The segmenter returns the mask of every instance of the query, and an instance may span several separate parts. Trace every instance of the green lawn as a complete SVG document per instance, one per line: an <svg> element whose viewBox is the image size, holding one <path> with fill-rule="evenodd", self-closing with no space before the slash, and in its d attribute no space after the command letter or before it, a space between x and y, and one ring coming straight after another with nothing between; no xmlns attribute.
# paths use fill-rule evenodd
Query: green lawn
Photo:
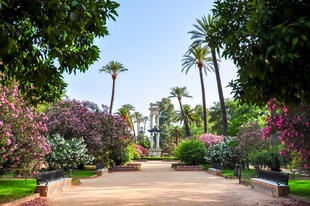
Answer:
<svg viewBox="0 0 310 206"><path fill-rule="evenodd" d="M310 180L291 180L289 181L290 193L291 193L295 195L304 197L310 199Z"/></svg>
<svg viewBox="0 0 310 206"><path fill-rule="evenodd" d="M96 171L94 170L76 170L78 171L74 171L72 175L72 177L90 177L94 175L96 175Z"/></svg>
<svg viewBox="0 0 310 206"><path fill-rule="evenodd" d="M255 169L251 169L247 170L248 169L242 169L241 174L242 177L245 178L251 178L252 175L256 173L256 170ZM222 169L222 174L226 176L234 176L234 170L232 169Z"/></svg>
<svg viewBox="0 0 310 206"><path fill-rule="evenodd" d="M0 203L7 202L14 200L19 199L23 197L28 196L34 193L36 186L36 180L34 179L26 179L28 180L22 179L0 179Z"/></svg>

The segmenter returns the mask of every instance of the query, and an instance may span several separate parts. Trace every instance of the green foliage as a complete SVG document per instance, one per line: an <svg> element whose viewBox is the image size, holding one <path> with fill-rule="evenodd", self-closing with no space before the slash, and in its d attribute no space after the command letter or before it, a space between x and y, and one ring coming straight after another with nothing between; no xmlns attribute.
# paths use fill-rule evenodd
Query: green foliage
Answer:
<svg viewBox="0 0 310 206"><path fill-rule="evenodd" d="M76 170L78 171L74 171L72 174L72 177L90 177L96 175L96 171L94 170Z"/></svg>
<svg viewBox="0 0 310 206"><path fill-rule="evenodd" d="M0 203L7 202L14 200L19 199L23 197L28 196L34 193L35 192L36 184L36 180L34 179L0 179Z"/></svg>
<svg viewBox="0 0 310 206"><path fill-rule="evenodd" d="M126 153L128 156L128 160L127 162L135 159L139 159L140 157L139 153L136 148L135 145L136 144L131 144L125 149L127 149L127 153Z"/></svg>
<svg viewBox="0 0 310 206"><path fill-rule="evenodd" d="M113 19L117 16L116 9L120 4L109 0L88 0L56 1L46 1L36 0L28 1L7 0L1 1L0 10L0 63L0 72L4 74L5 80L0 83L9 84L10 80L15 78L19 83L19 89L34 103L45 101L53 101L60 98L64 91L66 84L63 80L62 74L65 72L70 74L78 71L85 72L99 57L99 49L94 43L94 39L108 35L108 31L106 25L108 19Z"/></svg>
<svg viewBox="0 0 310 206"><path fill-rule="evenodd" d="M245 178L248 179L252 177L252 175L256 174L256 170L254 169L242 169L241 174L241 175L244 180ZM222 169L222 174L226 176L234 176L234 170L232 169Z"/></svg>
<svg viewBox="0 0 310 206"><path fill-rule="evenodd" d="M244 104L240 104L240 102L226 99L225 103L226 107L228 124L228 130L227 132L229 136L236 136L237 132L238 132L241 125L247 122L258 122L260 126L263 126L265 122L265 118L263 114L267 113L267 109L266 107L260 108L256 106L252 105ZM222 132L221 107L219 102L215 102L213 106L211 107L209 111L210 132L213 133L218 134L222 134Z"/></svg>
<svg viewBox="0 0 310 206"><path fill-rule="evenodd" d="M62 137L60 135L56 134L48 139L48 140L51 145L52 152L46 156L46 162L49 168L52 169L57 169L61 168L68 171L71 171L78 168L79 165L81 165L89 163L93 160L93 157L87 154L89 152L88 151L84 142L83 138L73 138L70 140L66 140Z"/></svg>
<svg viewBox="0 0 310 206"><path fill-rule="evenodd" d="M178 160L178 158L176 157L142 157L139 159L153 160Z"/></svg>
<svg viewBox="0 0 310 206"><path fill-rule="evenodd" d="M208 150L207 154L205 158L208 164L218 163L222 165L224 168L228 168L232 169L239 163L238 158L239 158L232 143L230 142L233 142L229 139L225 139L225 141L212 145L208 148Z"/></svg>
<svg viewBox="0 0 310 206"><path fill-rule="evenodd" d="M176 152L176 157L183 162L187 164L196 165L205 162L204 158L206 154L207 151L204 145L205 144L199 141L199 140L195 138L191 138L191 139L183 141L177 148L175 154Z"/></svg>
<svg viewBox="0 0 310 206"><path fill-rule="evenodd" d="M280 171L281 166L285 166L286 165L288 160L287 160L281 155L280 154L280 150L276 149L271 149L269 150L264 150L257 152L250 156L250 163L257 169L262 169L263 167L267 167L271 169L273 171Z"/></svg>
<svg viewBox="0 0 310 206"><path fill-rule="evenodd" d="M140 145L145 148L149 149L150 147L150 142L144 135L142 139L140 135L139 138L140 136L139 141L139 145Z"/></svg>
<svg viewBox="0 0 310 206"><path fill-rule="evenodd" d="M220 44L223 49L223 56L232 59L238 68L238 78L230 83L235 99L239 99L243 102L265 105L268 100L274 97L289 106L293 107L301 103L310 104L310 75L308 71L310 70L310 42L308 38L310 31L310 19L309 15L310 5L310 1L306 0L295 1L287 0L277 1L279 0L258 0L254 1L248 0L241 1L221 0L216 0L214 4L213 14L218 18L214 36Z"/></svg>

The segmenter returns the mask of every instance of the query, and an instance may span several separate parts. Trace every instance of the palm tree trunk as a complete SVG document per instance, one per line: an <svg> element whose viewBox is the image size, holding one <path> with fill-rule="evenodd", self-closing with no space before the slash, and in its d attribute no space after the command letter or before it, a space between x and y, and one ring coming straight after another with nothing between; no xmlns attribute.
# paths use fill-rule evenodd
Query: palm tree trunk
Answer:
<svg viewBox="0 0 310 206"><path fill-rule="evenodd" d="M207 120L206 102L205 97L205 91L203 77L202 69L202 65L199 65L199 71L201 84L202 94L203 107L204 123L204 133L208 133Z"/></svg>
<svg viewBox="0 0 310 206"><path fill-rule="evenodd" d="M184 121L186 132L186 136L188 137L192 136L191 135L187 119L185 116L183 109L183 107L180 99L178 99L179 101L179 103L182 115L184 119Z"/></svg>
<svg viewBox="0 0 310 206"><path fill-rule="evenodd" d="M112 114L112 110L114 99L115 84L115 78L113 78L112 94L111 98L110 109L109 114L111 115Z"/></svg>
<svg viewBox="0 0 310 206"><path fill-rule="evenodd" d="M216 51L215 53L215 48L211 48L212 58L213 60L216 77L218 89L219 96L221 108L222 117L223 127L223 135L227 135L227 119L225 103L223 93L221 82L221 80L218 66L217 62Z"/></svg>

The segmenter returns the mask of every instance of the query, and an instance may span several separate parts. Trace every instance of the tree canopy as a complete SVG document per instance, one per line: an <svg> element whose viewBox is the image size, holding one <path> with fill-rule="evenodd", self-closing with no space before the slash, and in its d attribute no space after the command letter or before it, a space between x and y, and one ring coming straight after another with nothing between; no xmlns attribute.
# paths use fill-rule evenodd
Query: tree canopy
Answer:
<svg viewBox="0 0 310 206"><path fill-rule="evenodd" d="M18 81L20 91L34 103L45 101L52 101L60 98L66 86L62 74L66 72L70 74L78 71L85 72L89 67L93 63L99 58L99 49L94 43L94 39L108 35L106 24L108 18L114 19L117 14L116 9L120 4L109 0L83 0L61 1L51 0L47 1L33 0L26 0L22 1L14 0L4 0L0 2L0 72L4 74L4 84L9 84L13 79Z"/></svg>
<svg viewBox="0 0 310 206"><path fill-rule="evenodd" d="M265 105L268 100L274 97L290 106L294 107L301 103L310 104L310 60L310 43L309 39L310 27L310 18L309 13L310 5L310 1L306 0L295 1L287 0L267 0L246 1L215 0L213 13L218 19L215 30L215 36L219 45L223 50L223 56L232 59L238 68L238 78L230 83L235 98L247 103L253 103Z"/></svg>

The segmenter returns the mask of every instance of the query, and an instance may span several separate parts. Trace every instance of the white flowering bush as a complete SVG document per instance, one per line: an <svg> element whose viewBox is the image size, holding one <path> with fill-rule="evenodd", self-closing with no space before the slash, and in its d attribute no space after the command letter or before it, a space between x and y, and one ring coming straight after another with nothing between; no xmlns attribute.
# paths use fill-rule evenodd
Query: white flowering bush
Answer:
<svg viewBox="0 0 310 206"><path fill-rule="evenodd" d="M90 163L94 158L88 154L88 151L84 142L83 138L73 138L70 140L66 140L58 134L57 134L47 139L49 142L51 146L52 152L46 156L46 160L45 161L49 168L50 169L57 169L61 168L67 171L68 170L70 171L78 168L79 165L84 164Z"/></svg>
<svg viewBox="0 0 310 206"><path fill-rule="evenodd" d="M231 140L227 139L226 138L224 142L220 142L209 147L207 154L205 157L205 158L208 163L208 164L219 163L225 168L234 168L238 162L238 156L236 152L235 151L234 147L230 144Z"/></svg>

